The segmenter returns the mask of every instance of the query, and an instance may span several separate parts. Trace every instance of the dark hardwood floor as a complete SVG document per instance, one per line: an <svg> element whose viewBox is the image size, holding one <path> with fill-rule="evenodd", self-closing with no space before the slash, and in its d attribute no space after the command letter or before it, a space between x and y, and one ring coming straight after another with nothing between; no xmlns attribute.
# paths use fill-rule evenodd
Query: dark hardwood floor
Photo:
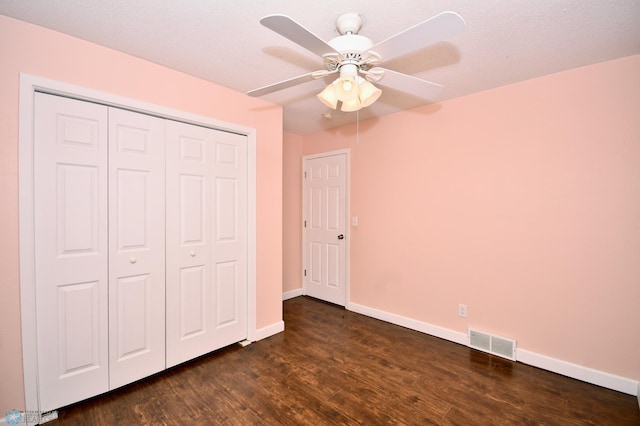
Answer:
<svg viewBox="0 0 640 426"><path fill-rule="evenodd" d="M243 348L237 345L221 350L107 394L59 410L59 419L50 425L118 425L122 424L183 425L321 425L326 424L481 425L640 425L640 411L636 397L591 385L519 363L514 363L449 342L353 313L304 296L283 302L286 331Z"/></svg>

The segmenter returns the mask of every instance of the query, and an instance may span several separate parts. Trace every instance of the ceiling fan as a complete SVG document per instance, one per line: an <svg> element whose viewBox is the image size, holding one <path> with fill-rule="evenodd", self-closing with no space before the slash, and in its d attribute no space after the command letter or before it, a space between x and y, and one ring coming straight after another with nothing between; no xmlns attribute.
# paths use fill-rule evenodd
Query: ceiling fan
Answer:
<svg viewBox="0 0 640 426"><path fill-rule="evenodd" d="M249 91L248 96L258 97L296 85L333 74L339 74L338 78L331 83L317 96L319 100L332 109L337 109L339 101L341 111L356 111L363 107L369 106L379 98L382 92L373 83L407 93L428 100L433 100L440 95L444 86L388 69L380 67L382 63L437 42L445 40L464 31L466 23L461 16L454 12L448 11L439 14L375 44L368 38L358 34L362 25L362 18L356 13L349 13L339 16L336 22L336 28L341 35L326 42L288 16L279 14L269 15L260 20L261 24L323 58L325 68Z"/></svg>

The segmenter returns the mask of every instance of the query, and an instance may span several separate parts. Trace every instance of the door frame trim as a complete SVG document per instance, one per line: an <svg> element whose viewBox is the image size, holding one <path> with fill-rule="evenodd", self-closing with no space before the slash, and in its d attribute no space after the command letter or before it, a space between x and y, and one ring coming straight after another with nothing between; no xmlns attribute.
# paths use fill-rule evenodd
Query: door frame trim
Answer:
<svg viewBox="0 0 640 426"><path fill-rule="evenodd" d="M248 207L247 228L247 340L255 341L257 335L256 320L256 133L257 129L148 103L70 84L22 73L21 72L19 88L19 124L18 148L19 158L18 166L19 186L19 241L20 289L22 344L25 411L31 415L37 413L39 423L41 414L39 401L38 384L35 272L34 187L34 134L33 129L35 92L40 92L92 102L173 120L243 135L247 137L247 203Z"/></svg>
<svg viewBox="0 0 640 426"><path fill-rule="evenodd" d="M302 294L307 296L307 278L304 274L305 269L308 269L306 262L307 257L306 240L306 229L304 225L307 202L307 195L304 189L305 171L306 161L318 158L340 155L345 155L345 181L345 232L346 236L345 249L345 309L350 303L350 245L351 233L350 208L350 148L345 149L337 150L307 155L302 157L302 169L301 173L302 189L302 212L301 210L302 219L301 223L302 229L302 273L301 277L302 283Z"/></svg>

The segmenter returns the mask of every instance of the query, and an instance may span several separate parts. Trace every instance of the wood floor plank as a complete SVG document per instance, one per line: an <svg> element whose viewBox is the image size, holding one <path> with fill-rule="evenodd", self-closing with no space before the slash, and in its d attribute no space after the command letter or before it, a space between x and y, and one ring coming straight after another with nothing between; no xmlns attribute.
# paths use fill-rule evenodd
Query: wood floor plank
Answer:
<svg viewBox="0 0 640 426"><path fill-rule="evenodd" d="M640 410L635 397L606 389L476 351L466 347L350 312L336 306L305 297L298 297L284 302L285 332L244 347L234 345L109 393L59 410L59 418L54 425L104 425L129 424L152 425L385 425L389 424L404 425L640 425Z"/></svg>

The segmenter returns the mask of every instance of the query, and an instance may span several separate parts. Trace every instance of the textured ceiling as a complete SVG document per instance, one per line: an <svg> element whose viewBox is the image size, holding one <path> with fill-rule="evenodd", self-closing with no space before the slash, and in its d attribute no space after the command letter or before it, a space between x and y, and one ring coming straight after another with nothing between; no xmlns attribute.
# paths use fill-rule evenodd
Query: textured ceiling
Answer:
<svg viewBox="0 0 640 426"><path fill-rule="evenodd" d="M135 0L0 0L0 14L20 19L124 52L242 92L320 69L323 61L312 53L260 25L259 20L265 15L277 13L288 15L326 41L336 36L335 19L345 12L357 12L364 18L361 32L375 43L448 9L459 13L467 23L466 31L448 41L429 46L384 64L385 67L445 85L444 100L568 69L640 53L640 0L343 0L303 1L281 0ZM356 113L334 112L331 119L323 116L329 110L313 96L324 88L325 81L319 79L263 97L284 106L284 129L302 135L354 121ZM424 104L422 100L391 90L384 90L382 97L372 106L360 111L360 119L384 115Z"/></svg>

